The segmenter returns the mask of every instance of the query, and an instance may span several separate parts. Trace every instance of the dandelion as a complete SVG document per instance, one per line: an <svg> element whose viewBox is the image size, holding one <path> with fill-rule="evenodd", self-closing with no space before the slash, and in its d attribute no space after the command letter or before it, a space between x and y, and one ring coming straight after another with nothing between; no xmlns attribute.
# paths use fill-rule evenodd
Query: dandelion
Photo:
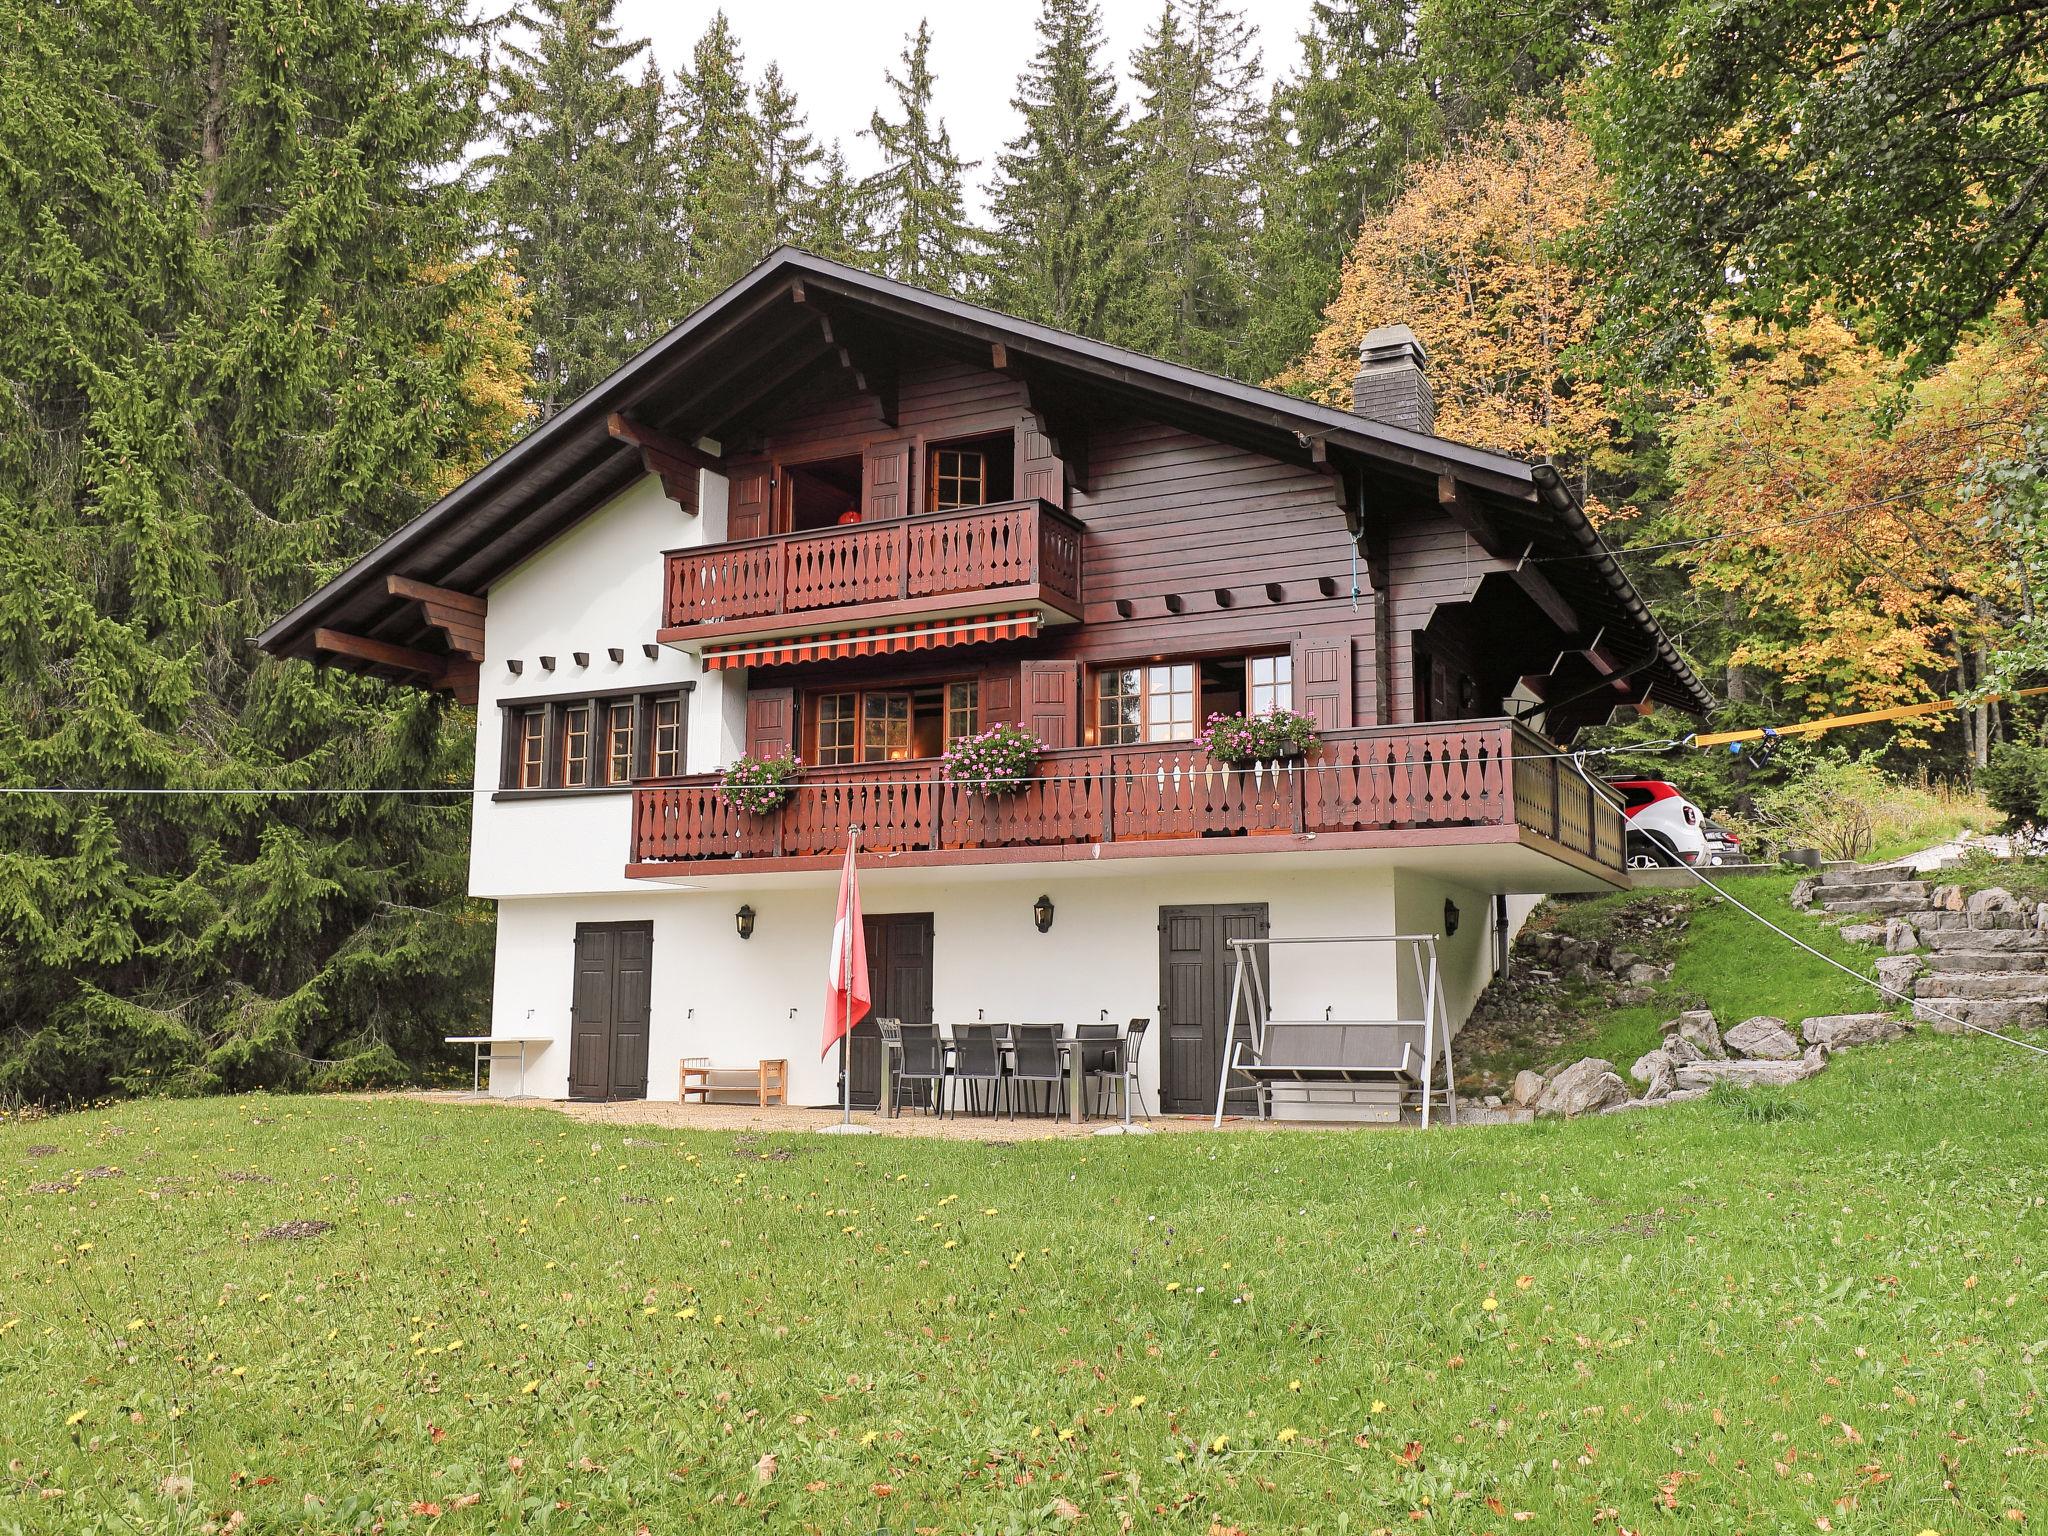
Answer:
<svg viewBox="0 0 2048 1536"><path fill-rule="evenodd" d="M65 1421L67 1427L75 1427L88 1416L89 1410L81 1409L70 1415Z"/></svg>
<svg viewBox="0 0 2048 1536"><path fill-rule="evenodd" d="M1229 1442L1228 1434L1219 1434L1210 1443L1209 1449L1212 1453L1219 1454L1225 1450Z"/></svg>
<svg viewBox="0 0 2048 1536"><path fill-rule="evenodd" d="M1481 1303L1483 1311L1491 1312L1496 1311L1499 1305L1498 1300L1493 1296L1489 1295Z"/></svg>
<svg viewBox="0 0 2048 1536"><path fill-rule="evenodd" d="M531 1395L537 1392L541 1385L540 1379L534 1379L529 1381L522 1387L522 1395Z"/></svg>
<svg viewBox="0 0 2048 1536"><path fill-rule="evenodd" d="M1302 1388L1302 1382L1298 1379L1292 1379L1288 1384L1288 1390L1291 1392L1299 1392Z"/></svg>
<svg viewBox="0 0 2048 1536"><path fill-rule="evenodd" d="M1378 1414L1385 1411L1387 1406L1383 1401L1375 1399L1372 1403L1369 1411L1373 1414Z"/></svg>
<svg viewBox="0 0 2048 1536"><path fill-rule="evenodd" d="M1143 1407L1147 1400L1145 1396L1141 1394L1132 1397L1129 1401L1128 1406L1132 1409L1138 1409Z"/></svg>
<svg viewBox="0 0 2048 1536"><path fill-rule="evenodd" d="M1179 1291L1181 1287L1179 1282L1175 1281L1166 1282L1165 1290L1170 1293Z"/></svg>
<svg viewBox="0 0 2048 1536"><path fill-rule="evenodd" d="M1298 1437L1298 1431L1290 1425L1279 1430L1276 1437L1279 1442L1284 1444L1292 1441Z"/></svg>

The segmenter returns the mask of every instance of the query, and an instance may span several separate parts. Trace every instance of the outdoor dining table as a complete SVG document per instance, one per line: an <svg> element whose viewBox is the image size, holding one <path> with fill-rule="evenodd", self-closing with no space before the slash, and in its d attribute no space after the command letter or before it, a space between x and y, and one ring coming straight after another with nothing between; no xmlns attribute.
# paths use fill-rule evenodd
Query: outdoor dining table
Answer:
<svg viewBox="0 0 2048 1536"><path fill-rule="evenodd" d="M1084 1123L1083 1096L1086 1051L1077 1047L1113 1048L1118 1058L1118 1070L1115 1078L1121 1117L1128 1119L1122 1054L1127 1048L1128 1037L1121 1029L1114 1038L1080 1040L1067 1034L1062 1032L1056 1043L1062 1059L1062 1070L1067 1078L1068 1122L1077 1125ZM882 1058L881 1089L878 1107L883 1113L894 1115L891 1084L896 1074L895 1057L901 1048L896 1042L885 1042ZM941 1034L941 1044L949 1062L955 1050L955 1043L950 1034ZM1011 1048L1011 1041L1001 1040L998 1048L1007 1053Z"/></svg>

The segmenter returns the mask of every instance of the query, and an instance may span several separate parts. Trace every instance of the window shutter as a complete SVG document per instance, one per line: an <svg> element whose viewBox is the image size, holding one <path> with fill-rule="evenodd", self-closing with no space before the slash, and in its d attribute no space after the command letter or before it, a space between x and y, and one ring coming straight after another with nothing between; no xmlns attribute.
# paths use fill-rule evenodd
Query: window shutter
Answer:
<svg viewBox="0 0 2048 1536"><path fill-rule="evenodd" d="M794 690L790 687L749 690L747 705L747 752L750 757L778 755L792 748L795 741Z"/></svg>
<svg viewBox="0 0 2048 1536"><path fill-rule="evenodd" d="M1016 456L1016 494L1019 499L1039 499L1057 507L1065 507L1065 481L1064 462L1055 454L1053 442L1046 433L1026 424L1018 428Z"/></svg>
<svg viewBox="0 0 2048 1536"><path fill-rule="evenodd" d="M1295 710L1315 718L1321 731L1349 728L1353 723L1352 642L1348 637L1337 640L1297 640L1292 648Z"/></svg>
<svg viewBox="0 0 2048 1536"><path fill-rule="evenodd" d="M979 676L980 725L983 730L998 724L1019 724L1019 673L1015 666L987 669Z"/></svg>
<svg viewBox="0 0 2048 1536"><path fill-rule="evenodd" d="M771 524L771 483L770 468L765 462L732 467L729 489L727 538L731 540L749 539L764 536L773 531Z"/></svg>
<svg viewBox="0 0 2048 1536"><path fill-rule="evenodd" d="M903 517L911 508L911 445L908 439L870 445L865 453L862 508L864 522Z"/></svg>
<svg viewBox="0 0 2048 1536"><path fill-rule="evenodd" d="M1079 662L1051 661L1028 661L1021 663L1022 723L1049 749L1071 748L1078 743L1078 705L1081 668Z"/></svg>

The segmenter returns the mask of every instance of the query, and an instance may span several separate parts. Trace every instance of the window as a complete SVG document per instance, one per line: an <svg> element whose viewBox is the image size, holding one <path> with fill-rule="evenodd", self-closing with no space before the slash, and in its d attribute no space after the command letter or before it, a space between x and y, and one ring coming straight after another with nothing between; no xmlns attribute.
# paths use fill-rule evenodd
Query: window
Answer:
<svg viewBox="0 0 2048 1536"><path fill-rule="evenodd" d="M630 785L645 774L663 777L680 776L686 770L686 688L662 693L608 692L584 696L522 701L502 707L505 728L500 787L506 790L576 790Z"/></svg>
<svg viewBox="0 0 2048 1536"><path fill-rule="evenodd" d="M514 784L517 788L540 788L544 782L545 721L547 713L543 707L523 710L518 716Z"/></svg>
<svg viewBox="0 0 2048 1536"><path fill-rule="evenodd" d="M653 699L651 731L651 772L653 777L671 777L681 775L684 770L684 739L682 697L671 694Z"/></svg>
<svg viewBox="0 0 2048 1536"><path fill-rule="evenodd" d="M975 734L979 728L979 689L976 681L963 681L948 684L946 690L944 739L948 745L958 738Z"/></svg>
<svg viewBox="0 0 2048 1536"><path fill-rule="evenodd" d="M1247 664L1248 694L1248 711L1254 714L1293 709L1291 654L1251 657Z"/></svg>
<svg viewBox="0 0 2048 1536"><path fill-rule="evenodd" d="M866 762L905 760L911 756L912 699L908 692L868 693L863 699L861 761Z"/></svg>
<svg viewBox="0 0 2048 1536"><path fill-rule="evenodd" d="M606 745L607 781L614 784L629 783L635 775L636 757L635 724L636 706L630 699L610 703L607 710Z"/></svg>
<svg viewBox="0 0 2048 1536"><path fill-rule="evenodd" d="M1113 746L1191 740L1196 735L1196 666L1191 663L1168 663L1108 670L1096 674L1094 737L1099 744Z"/></svg>
<svg viewBox="0 0 2048 1536"><path fill-rule="evenodd" d="M856 693L844 692L820 696L816 706L816 744L814 760L821 765L847 765L857 761L857 728L860 696Z"/></svg>
<svg viewBox="0 0 2048 1536"><path fill-rule="evenodd" d="M927 458L927 507L935 512L984 506L1012 499L1014 475L1014 442L1011 434L1005 433L932 445Z"/></svg>

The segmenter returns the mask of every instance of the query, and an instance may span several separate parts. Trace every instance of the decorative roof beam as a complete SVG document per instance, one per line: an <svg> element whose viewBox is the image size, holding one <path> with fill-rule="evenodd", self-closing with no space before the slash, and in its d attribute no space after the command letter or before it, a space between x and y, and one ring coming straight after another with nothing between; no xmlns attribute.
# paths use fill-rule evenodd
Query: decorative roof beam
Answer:
<svg viewBox="0 0 2048 1536"><path fill-rule="evenodd" d="M486 600L480 596L456 591L401 576L391 575L386 580L387 591L391 596L418 602L428 625L441 630L448 640L451 651L481 662L484 655Z"/></svg>
<svg viewBox="0 0 2048 1536"><path fill-rule="evenodd" d="M646 471L660 476L666 494L693 515L697 509L698 471L706 470L723 475L725 471L724 459L703 452L650 426L623 412L615 412L608 417L609 436L638 448Z"/></svg>

